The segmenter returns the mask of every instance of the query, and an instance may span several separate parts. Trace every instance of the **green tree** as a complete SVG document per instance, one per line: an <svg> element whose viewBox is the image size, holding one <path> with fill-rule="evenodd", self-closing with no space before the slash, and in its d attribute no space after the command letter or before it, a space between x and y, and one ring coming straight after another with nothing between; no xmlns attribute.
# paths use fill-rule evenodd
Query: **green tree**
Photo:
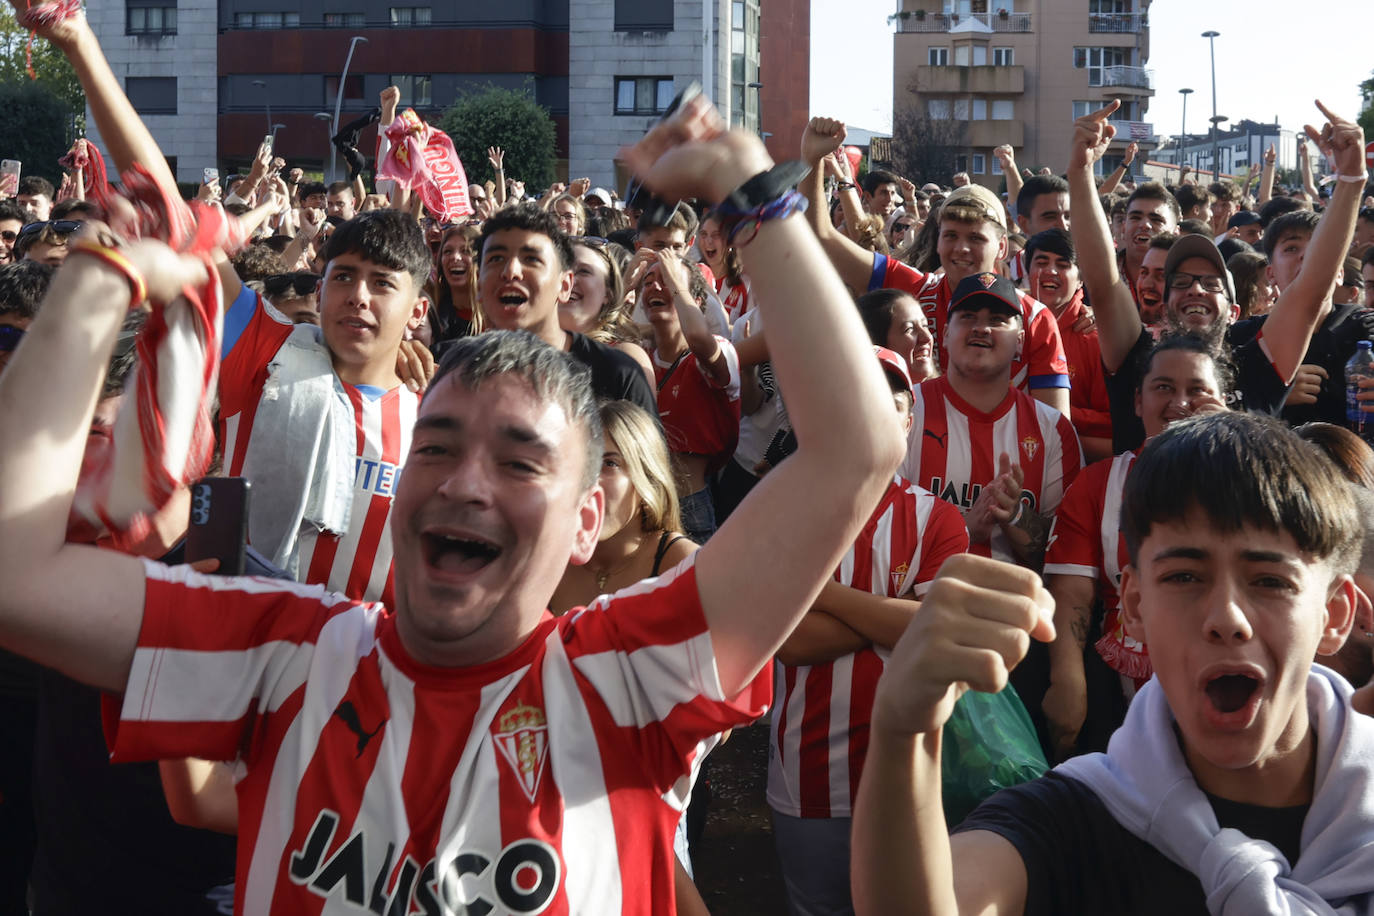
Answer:
<svg viewBox="0 0 1374 916"><path fill-rule="evenodd" d="M68 109L44 84L26 81L18 84L0 84L0 139L0 155L23 162L23 175L40 175L53 182L54 186L60 185L62 170L57 161L69 150L71 122Z"/></svg>
<svg viewBox="0 0 1374 916"><path fill-rule="evenodd" d="M488 146L496 146L505 150L504 169L506 176L524 181L532 192L551 184L554 178L555 152L555 125L547 110L534 101L532 80L521 90L500 88L493 86L462 96L440 118L438 124L451 138L470 181L481 182L494 177L487 155Z"/></svg>
<svg viewBox="0 0 1374 916"><path fill-rule="evenodd" d="M32 64L36 80L27 75L28 31L20 27L8 3L0 6L0 88L6 91L6 100L18 100L31 112L45 112L41 143L23 137L31 128L8 103L0 111L0 137L5 137L3 155L8 158L20 158L25 164L25 174L40 174L51 179L60 179L61 171L56 160L65 153L71 142L85 131L85 98L72 66L63 54L44 39L35 37L32 46ZM54 105L62 120L58 140L52 140L47 108ZM62 146L55 155L47 155L48 146ZM21 156L13 154L22 148L33 151ZM24 87L41 89L41 92L23 91Z"/></svg>

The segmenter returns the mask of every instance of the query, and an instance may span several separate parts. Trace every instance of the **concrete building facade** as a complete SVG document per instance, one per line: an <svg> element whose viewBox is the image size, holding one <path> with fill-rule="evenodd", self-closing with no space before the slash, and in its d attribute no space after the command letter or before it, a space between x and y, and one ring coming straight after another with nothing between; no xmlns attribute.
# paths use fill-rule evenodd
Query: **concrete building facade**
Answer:
<svg viewBox="0 0 1374 916"><path fill-rule="evenodd" d="M342 93L341 124L377 105L380 90L394 83L402 88L402 105L434 118L463 92L489 85L526 90L551 113L556 126L559 172L623 190L628 176L616 162L617 150L641 137L675 95L695 80L733 124L764 133L777 155L794 156L807 116L809 0L678 0L329 0L222 0L120 0L91 8L89 18L121 82L174 166L180 181L199 182L204 167L246 165L265 134L274 133L277 154L309 168L327 162L335 101ZM351 47L355 49L342 87L339 79ZM364 151L370 152L374 133L363 135Z"/></svg>
<svg viewBox="0 0 1374 916"><path fill-rule="evenodd" d="M1154 128L1145 118L1153 91L1153 74L1146 66L1149 55L1148 0L1091 0L1069 3L1058 0L903 0L894 18L894 146L903 142L902 117L913 118L958 151L955 167L969 172L974 180L996 189L1003 181L993 148L1010 143L1021 166L1047 166L1060 173L1067 165L1072 119L1117 98L1123 103L1113 119L1118 134L1101 165L1106 171L1115 168L1131 139L1148 155L1157 144ZM948 174L919 177L948 183Z"/></svg>
<svg viewBox="0 0 1374 916"><path fill-rule="evenodd" d="M217 165L217 83L215 67L217 39L217 4L206 0L126 0L114 3L89 5L85 13L101 44L113 72L165 152L179 181L200 183L204 168ZM104 149L94 120L87 112L88 138Z"/></svg>
<svg viewBox="0 0 1374 916"><path fill-rule="evenodd" d="M1235 124L1233 128L1219 133L1216 138L1216 149L1220 159L1221 175L1244 176L1253 162L1263 164L1263 154L1271 144L1275 148L1276 168L1281 171L1296 169L1298 165L1297 145L1302 134L1271 123L1267 124L1244 119ZM1210 133L1173 138L1154 153L1153 159L1176 166L1181 161L1197 172L1213 172L1213 141ZM1318 154L1309 143L1309 152L1316 158Z"/></svg>

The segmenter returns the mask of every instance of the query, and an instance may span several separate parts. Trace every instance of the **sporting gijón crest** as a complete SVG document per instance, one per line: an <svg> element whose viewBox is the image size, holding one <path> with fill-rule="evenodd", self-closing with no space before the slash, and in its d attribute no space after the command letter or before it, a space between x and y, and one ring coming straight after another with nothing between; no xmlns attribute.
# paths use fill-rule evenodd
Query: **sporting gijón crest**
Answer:
<svg viewBox="0 0 1374 916"><path fill-rule="evenodd" d="M548 733L546 719L541 709L521 703L500 716L492 740L501 757L511 768L521 788L531 802L535 801L546 763L548 747Z"/></svg>

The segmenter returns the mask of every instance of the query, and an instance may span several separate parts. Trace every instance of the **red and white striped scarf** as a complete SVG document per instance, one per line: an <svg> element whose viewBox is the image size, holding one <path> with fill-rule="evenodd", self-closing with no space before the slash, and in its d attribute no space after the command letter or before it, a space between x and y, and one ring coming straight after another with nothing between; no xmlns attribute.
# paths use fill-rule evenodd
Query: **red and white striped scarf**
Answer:
<svg viewBox="0 0 1374 916"><path fill-rule="evenodd" d="M217 248L231 253L243 247L245 239L237 219L217 207L194 202L190 206L161 185L137 163L121 176L124 191L117 193L102 181L92 186L93 197L113 229L126 239L157 238L176 250L201 257L207 265L207 281L198 288L184 288L182 297L171 303L156 303L136 342L137 365L125 388L126 400L119 409L111 448L95 450L84 464L68 526L75 531L95 524L109 531L116 544L136 542L148 534L151 518L180 488L201 477L210 463L214 452L213 408L219 364L223 315L222 292L212 254ZM89 146L90 156L99 160L99 152Z"/></svg>

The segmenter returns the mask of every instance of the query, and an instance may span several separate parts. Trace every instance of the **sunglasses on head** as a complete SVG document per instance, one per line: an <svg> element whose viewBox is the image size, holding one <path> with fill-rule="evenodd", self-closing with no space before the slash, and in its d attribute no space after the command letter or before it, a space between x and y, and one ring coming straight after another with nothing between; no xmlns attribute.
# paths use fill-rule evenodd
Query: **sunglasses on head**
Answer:
<svg viewBox="0 0 1374 916"><path fill-rule="evenodd" d="M25 334L25 330L11 326L0 326L0 352L10 352L15 350L18 346Z"/></svg>
<svg viewBox="0 0 1374 916"><path fill-rule="evenodd" d="M569 236L569 241L575 244L583 244L593 248L604 248L610 243L609 240L603 237L585 236Z"/></svg>
<svg viewBox="0 0 1374 916"><path fill-rule="evenodd" d="M82 222L71 220L49 220L26 224L20 229L16 238L31 235L42 232L45 228L50 227L56 233L62 235L71 234L81 227Z"/></svg>
<svg viewBox="0 0 1374 916"><path fill-rule="evenodd" d="M293 292L295 297L304 297L316 291L320 280L320 275L314 273L303 271L273 275L264 279L264 292L270 297L280 297L285 295L289 292Z"/></svg>

